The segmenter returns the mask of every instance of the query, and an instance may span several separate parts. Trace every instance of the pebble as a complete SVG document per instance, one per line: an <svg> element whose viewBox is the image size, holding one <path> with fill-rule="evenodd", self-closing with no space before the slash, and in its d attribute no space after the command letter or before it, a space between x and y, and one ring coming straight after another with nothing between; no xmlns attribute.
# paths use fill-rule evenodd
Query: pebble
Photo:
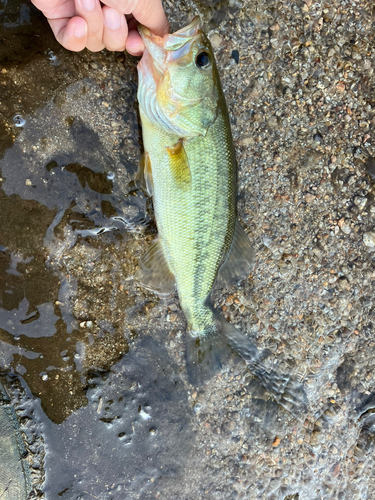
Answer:
<svg viewBox="0 0 375 500"><path fill-rule="evenodd" d="M215 33L210 37L210 41L213 48L215 49L219 48L222 43L223 40L221 36Z"/></svg>
<svg viewBox="0 0 375 500"><path fill-rule="evenodd" d="M309 203L315 200L316 196L312 194L308 193L307 195L306 193L305 200L308 204Z"/></svg>
<svg viewBox="0 0 375 500"><path fill-rule="evenodd" d="M365 208L367 201L367 199L363 197L358 196L354 198L354 202L356 206L358 206L359 209L362 210Z"/></svg>
<svg viewBox="0 0 375 500"><path fill-rule="evenodd" d="M338 92L343 93L345 91L345 87L346 88L344 83L343 82L339 82L336 86L336 87L338 91Z"/></svg>
<svg viewBox="0 0 375 500"><path fill-rule="evenodd" d="M274 128L278 126L278 122L277 117L275 114L268 119L267 123L269 127Z"/></svg>
<svg viewBox="0 0 375 500"><path fill-rule="evenodd" d="M30 179L26 179L25 181L25 185L28 186L32 186L32 181Z"/></svg>
<svg viewBox="0 0 375 500"><path fill-rule="evenodd" d="M350 225L346 222L343 223L341 227L341 231L345 234L349 234L351 233L351 229Z"/></svg>
<svg viewBox="0 0 375 500"><path fill-rule="evenodd" d="M363 236L363 241L366 246L370 248L375 248L375 232L365 232Z"/></svg>

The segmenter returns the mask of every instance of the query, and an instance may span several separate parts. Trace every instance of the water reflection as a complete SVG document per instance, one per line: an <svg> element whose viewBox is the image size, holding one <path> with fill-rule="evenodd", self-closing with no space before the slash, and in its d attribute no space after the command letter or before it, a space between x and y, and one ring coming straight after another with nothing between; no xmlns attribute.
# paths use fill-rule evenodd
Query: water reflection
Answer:
<svg viewBox="0 0 375 500"><path fill-rule="evenodd" d="M0 318L1 368L22 375L34 395L40 398L43 410L53 422L61 423L75 410L87 404L87 374L93 369L105 372L128 351L124 318L135 303L134 292L124 280L132 274L137 259L131 255L138 244L129 232L154 232L145 195L131 187L127 188L139 155L137 119L130 103L124 101L124 96L134 96L134 62L130 66L121 82L117 76L111 83L112 100L119 102L116 116L105 105L107 80L104 71L106 56L96 55L96 79L83 79L87 74L87 64L76 71L74 54L68 54L49 36L30 54L18 58L11 50L4 54L0 52L4 69L1 74L5 91L1 118L11 140L1 142L0 179ZM33 7L13 4L11 9L2 4L2 23L6 34L18 34L22 25L22 35L11 47L14 53L26 32L27 15L33 15L34 26L29 30L33 34L46 23ZM14 87L13 80L17 64L17 78L32 81L35 70L43 74L44 81L38 80L39 90ZM127 140L118 135L118 126L124 127L124 117L129 131ZM123 67L123 57L112 56L112 62ZM103 122L101 136L92 126ZM53 96L57 85L63 85L65 89ZM11 105L17 101L17 112Z"/></svg>

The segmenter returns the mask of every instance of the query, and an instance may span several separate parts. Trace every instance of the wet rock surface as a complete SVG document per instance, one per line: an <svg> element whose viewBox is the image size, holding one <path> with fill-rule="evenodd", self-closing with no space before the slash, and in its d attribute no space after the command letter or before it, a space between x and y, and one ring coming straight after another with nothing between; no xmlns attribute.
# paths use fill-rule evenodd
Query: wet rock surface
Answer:
<svg viewBox="0 0 375 500"><path fill-rule="evenodd" d="M257 345L276 393L267 392L243 362L235 358L212 382L199 389L190 386L186 376L184 338L185 322L177 297L157 298L132 280L138 261L156 232L151 203L134 181L141 150L136 105L136 59L119 53L69 53L57 45L43 20L33 8L20 2L0 3L0 70L0 325L1 417L18 430L9 438L24 461L25 480L20 496L10 496L9 484L0 478L0 497L21 499L37 495L48 499L214 499L360 500L374 497L374 282L375 272L374 143L374 8L371 2L336 0L330 3L277 1L179 2L178 9L165 2L173 30L187 23L195 13L201 15L213 44L231 118L239 169L238 214L257 251L253 274L231 289L214 290L215 305Z"/></svg>

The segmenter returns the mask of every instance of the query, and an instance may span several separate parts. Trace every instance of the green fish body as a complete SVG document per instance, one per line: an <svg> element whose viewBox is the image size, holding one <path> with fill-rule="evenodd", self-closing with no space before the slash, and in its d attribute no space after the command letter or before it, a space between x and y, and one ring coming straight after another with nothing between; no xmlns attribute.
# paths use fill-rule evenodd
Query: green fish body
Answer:
<svg viewBox="0 0 375 500"><path fill-rule="evenodd" d="M192 384L201 384L221 366L232 349L237 351L241 349L242 335L213 310L209 296L215 283L222 285L246 275L251 269L253 253L249 239L236 219L236 161L227 109L220 83L211 46L201 29L200 22L197 17L190 25L174 34L160 38L153 35L145 28L139 28L147 50L138 66L139 78L138 96L145 154L140 168L146 189L153 198L158 236L144 257L140 260L137 280L158 293L170 293L177 287L180 303L188 323L187 338L187 368Z"/></svg>

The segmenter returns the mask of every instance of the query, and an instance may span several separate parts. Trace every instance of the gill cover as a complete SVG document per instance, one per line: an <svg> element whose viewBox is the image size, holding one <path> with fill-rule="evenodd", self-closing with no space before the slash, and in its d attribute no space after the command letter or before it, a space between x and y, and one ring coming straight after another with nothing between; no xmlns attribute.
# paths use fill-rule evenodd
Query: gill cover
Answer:
<svg viewBox="0 0 375 500"><path fill-rule="evenodd" d="M216 119L218 108L218 97L220 85L212 49L209 41L202 31L200 19L196 17L189 25L173 34L166 35L162 38L153 34L143 26L139 26L139 30L145 45L145 50L138 67L139 84L138 89L138 98L141 114L154 124L160 127L167 132L184 138L205 135L209 127Z"/></svg>

